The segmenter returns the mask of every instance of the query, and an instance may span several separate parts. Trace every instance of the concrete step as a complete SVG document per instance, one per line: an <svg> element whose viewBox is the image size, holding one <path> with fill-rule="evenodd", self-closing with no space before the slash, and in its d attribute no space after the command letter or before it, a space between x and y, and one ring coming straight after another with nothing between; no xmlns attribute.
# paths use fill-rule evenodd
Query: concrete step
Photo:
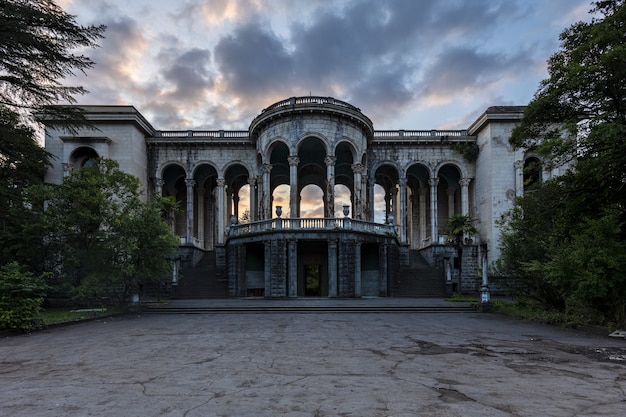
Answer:
<svg viewBox="0 0 626 417"><path fill-rule="evenodd" d="M227 306L214 306L206 305L202 306L194 305L178 305L174 306L162 305L146 305L143 309L143 313L156 314L195 314L218 313L459 313L475 311L473 307L466 303L454 303L459 305L439 306L345 306L340 305L336 306L329 305L321 306L312 306L308 305L300 306L277 306L273 305L261 306L252 306L248 305L236 306L231 305Z"/></svg>

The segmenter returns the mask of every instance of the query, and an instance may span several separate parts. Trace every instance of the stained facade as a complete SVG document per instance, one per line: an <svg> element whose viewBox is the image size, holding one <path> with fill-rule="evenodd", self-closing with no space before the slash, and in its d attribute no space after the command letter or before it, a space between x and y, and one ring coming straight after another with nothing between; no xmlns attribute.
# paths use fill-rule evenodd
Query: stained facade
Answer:
<svg viewBox="0 0 626 417"><path fill-rule="evenodd" d="M56 129L53 121L47 121L46 149L57 157L46 180L59 183L65 174L98 156L117 160L121 169L140 178L148 199L155 195L174 197L181 208L171 220L172 231L181 237L181 251L192 266L207 253L214 252L216 269L227 279L229 296L259 295L268 297L393 295L395 281L413 253L420 253L434 268L444 262L442 280L451 279L454 263L444 235L445 222L452 214L469 214L480 232L466 241L478 257L498 258L498 219L524 190L524 167L537 158L507 145L511 130L522 116L523 107L490 107L466 130L375 130L372 121L354 105L328 97L293 97L270 105L252 120L247 131L206 130L176 131L156 130L133 106L84 106L88 118L94 122L98 130L86 129L72 136ZM317 192L324 213L312 218L302 217L302 190L312 186ZM278 187L288 188L288 202L280 206L274 201ZM459 277L459 284L468 291L476 287L476 276ZM553 172L538 172L541 177L551 176ZM343 204L337 204L340 192Z"/></svg>

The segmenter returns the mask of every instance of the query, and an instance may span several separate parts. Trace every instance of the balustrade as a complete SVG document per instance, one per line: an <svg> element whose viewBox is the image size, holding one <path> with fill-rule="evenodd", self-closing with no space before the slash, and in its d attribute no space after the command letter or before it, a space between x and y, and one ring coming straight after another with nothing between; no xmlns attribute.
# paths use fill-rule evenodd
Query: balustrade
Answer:
<svg viewBox="0 0 626 417"><path fill-rule="evenodd" d="M229 237L242 236L252 234L279 230L296 232L301 231L338 231L342 230L353 231L383 235L396 235L396 230L394 225L374 223L350 218L275 218L273 219L265 220L243 224L239 224L231 226L229 232Z"/></svg>

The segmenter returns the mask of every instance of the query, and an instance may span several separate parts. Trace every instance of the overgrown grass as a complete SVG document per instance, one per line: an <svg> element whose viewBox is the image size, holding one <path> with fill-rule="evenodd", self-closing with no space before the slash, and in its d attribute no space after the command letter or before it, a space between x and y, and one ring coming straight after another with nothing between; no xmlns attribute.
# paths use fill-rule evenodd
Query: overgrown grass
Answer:
<svg viewBox="0 0 626 417"><path fill-rule="evenodd" d="M468 297L458 293L453 293L452 297L445 298L445 301L454 302L466 302L475 303L480 301L479 298L473 297Z"/></svg>
<svg viewBox="0 0 626 417"><path fill-rule="evenodd" d="M62 308L47 309L40 312L39 317L46 325L66 323L101 317L105 317L116 314L122 313L123 309L116 307L111 307L103 309L84 309Z"/></svg>
<svg viewBox="0 0 626 417"><path fill-rule="evenodd" d="M492 311L498 312L516 318L540 323L556 325L567 327L575 327L588 324L601 324L587 315L580 312L569 312L545 309L545 308L535 303L527 301L514 301L492 300Z"/></svg>

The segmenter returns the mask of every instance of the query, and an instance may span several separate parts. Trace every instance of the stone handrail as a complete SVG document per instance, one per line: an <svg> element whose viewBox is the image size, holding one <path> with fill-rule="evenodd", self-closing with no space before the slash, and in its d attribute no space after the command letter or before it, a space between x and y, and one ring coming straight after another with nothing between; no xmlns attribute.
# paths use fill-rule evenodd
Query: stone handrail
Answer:
<svg viewBox="0 0 626 417"><path fill-rule="evenodd" d="M276 218L243 224L230 225L229 236L233 237L265 232L282 230L287 231L342 231L340 230L363 232L381 235L396 235L396 229L394 225L375 223L349 218Z"/></svg>
<svg viewBox="0 0 626 417"><path fill-rule="evenodd" d="M413 137L462 137L467 136L467 130L375 130L373 133L374 138ZM211 130L205 131L185 130L183 131L155 131L155 137L170 138L186 137L201 138L246 138L250 135L248 131Z"/></svg>
<svg viewBox="0 0 626 417"><path fill-rule="evenodd" d="M169 138L182 137L202 137L225 138L248 138L248 131L233 131L217 130L197 131L193 130L177 131L164 131L156 130L154 136L157 137Z"/></svg>
<svg viewBox="0 0 626 417"><path fill-rule="evenodd" d="M453 137L458 137L467 136L467 130L375 130L374 133L374 138L381 137L424 137L435 136L440 137L444 136Z"/></svg>

